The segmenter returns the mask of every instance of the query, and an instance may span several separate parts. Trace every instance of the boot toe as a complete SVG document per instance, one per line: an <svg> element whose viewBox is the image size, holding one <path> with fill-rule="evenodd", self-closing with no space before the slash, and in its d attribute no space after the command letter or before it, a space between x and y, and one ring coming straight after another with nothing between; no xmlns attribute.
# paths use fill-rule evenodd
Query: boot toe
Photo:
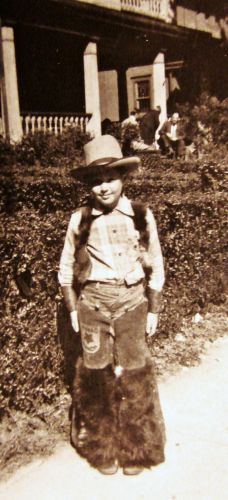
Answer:
<svg viewBox="0 0 228 500"><path fill-rule="evenodd" d="M142 466L133 465L131 466L127 466L123 468L123 474L126 475L137 475L141 473L144 469Z"/></svg>
<svg viewBox="0 0 228 500"><path fill-rule="evenodd" d="M104 475L112 475L117 473L118 469L118 463L115 461L109 464L103 464L102 466L98 467L99 472Z"/></svg>

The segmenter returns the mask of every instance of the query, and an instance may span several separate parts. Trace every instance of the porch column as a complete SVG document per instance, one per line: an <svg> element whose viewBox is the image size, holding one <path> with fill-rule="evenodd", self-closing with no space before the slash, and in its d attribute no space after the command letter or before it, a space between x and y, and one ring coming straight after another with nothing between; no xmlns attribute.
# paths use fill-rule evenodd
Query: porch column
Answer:
<svg viewBox="0 0 228 500"><path fill-rule="evenodd" d="M101 136L101 117L100 108L99 85L98 73L97 52L97 47L96 43L90 42L87 46L84 52L84 71L85 93L85 97L86 113L91 113L92 117L89 122L87 126L87 132L89 132L96 137Z"/></svg>
<svg viewBox="0 0 228 500"><path fill-rule="evenodd" d="M14 41L14 33L12 28L8 27L1 27L0 42L1 67L2 65L1 74L2 107L4 132L5 137L12 143L21 141L22 137L22 128L20 116L19 102L17 78L16 65Z"/></svg>
<svg viewBox="0 0 228 500"><path fill-rule="evenodd" d="M162 110L160 116L160 124L162 125L167 118L167 114L166 91L165 68L165 58L164 53L159 53L155 59L153 65L152 79L153 85L153 107L160 105Z"/></svg>

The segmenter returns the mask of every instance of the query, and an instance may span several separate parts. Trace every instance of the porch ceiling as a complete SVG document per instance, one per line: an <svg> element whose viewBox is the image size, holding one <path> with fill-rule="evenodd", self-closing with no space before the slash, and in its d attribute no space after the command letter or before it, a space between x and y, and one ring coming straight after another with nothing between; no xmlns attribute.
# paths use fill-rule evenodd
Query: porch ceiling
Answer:
<svg viewBox="0 0 228 500"><path fill-rule="evenodd" d="M90 41L94 41L98 44L99 70L119 68L151 64L158 52L166 51L166 61L185 59L186 48L199 43L207 38L208 42L211 37L208 33L200 33L155 19L130 12L116 11L73 0L6 0L0 8L0 15L3 25L37 28L45 30L65 33L79 37L84 46Z"/></svg>

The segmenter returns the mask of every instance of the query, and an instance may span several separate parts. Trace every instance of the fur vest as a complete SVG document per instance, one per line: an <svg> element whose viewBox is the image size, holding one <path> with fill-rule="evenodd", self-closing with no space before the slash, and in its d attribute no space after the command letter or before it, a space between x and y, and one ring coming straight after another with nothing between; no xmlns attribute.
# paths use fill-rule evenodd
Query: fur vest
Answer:
<svg viewBox="0 0 228 500"><path fill-rule="evenodd" d="M93 219L92 216L92 211L90 206L85 206L80 209L82 214L79 229L78 235L75 235L75 255L74 274L78 285L85 283L90 275L92 266L89 254L86 248L87 241L89 236L91 224ZM134 222L135 228L140 234L139 242L140 252L142 257L141 262L146 276L151 270L150 266L147 266L145 256L148 248L149 240L149 233L147 227L146 216L147 208L142 202L131 202L132 207L134 214Z"/></svg>

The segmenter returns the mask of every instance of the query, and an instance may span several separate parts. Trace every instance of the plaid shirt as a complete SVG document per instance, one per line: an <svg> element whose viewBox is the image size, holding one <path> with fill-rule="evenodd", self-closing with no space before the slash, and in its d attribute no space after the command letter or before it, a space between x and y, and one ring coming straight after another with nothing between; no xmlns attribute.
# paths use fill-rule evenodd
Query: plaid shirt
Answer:
<svg viewBox="0 0 228 500"><path fill-rule="evenodd" d="M90 256L92 268L89 280L103 282L107 282L119 280L124 281L128 285L136 283L144 277L144 273L141 261L142 256L139 246L139 232L135 229L134 222L134 213L130 201L124 196L120 198L116 208L108 213L104 213L93 208L92 213L93 218L87 243L87 250ZM151 266L153 270L149 279L149 287L160 292L164 282L164 274L163 261L155 221L151 212L148 208L146 217L150 236L148 251L144 254L147 260L147 264ZM59 279L61 286L71 286L73 282L73 272L75 248L75 240L74 235L78 234L78 230L81 218L81 213L79 209L71 217L60 262Z"/></svg>

